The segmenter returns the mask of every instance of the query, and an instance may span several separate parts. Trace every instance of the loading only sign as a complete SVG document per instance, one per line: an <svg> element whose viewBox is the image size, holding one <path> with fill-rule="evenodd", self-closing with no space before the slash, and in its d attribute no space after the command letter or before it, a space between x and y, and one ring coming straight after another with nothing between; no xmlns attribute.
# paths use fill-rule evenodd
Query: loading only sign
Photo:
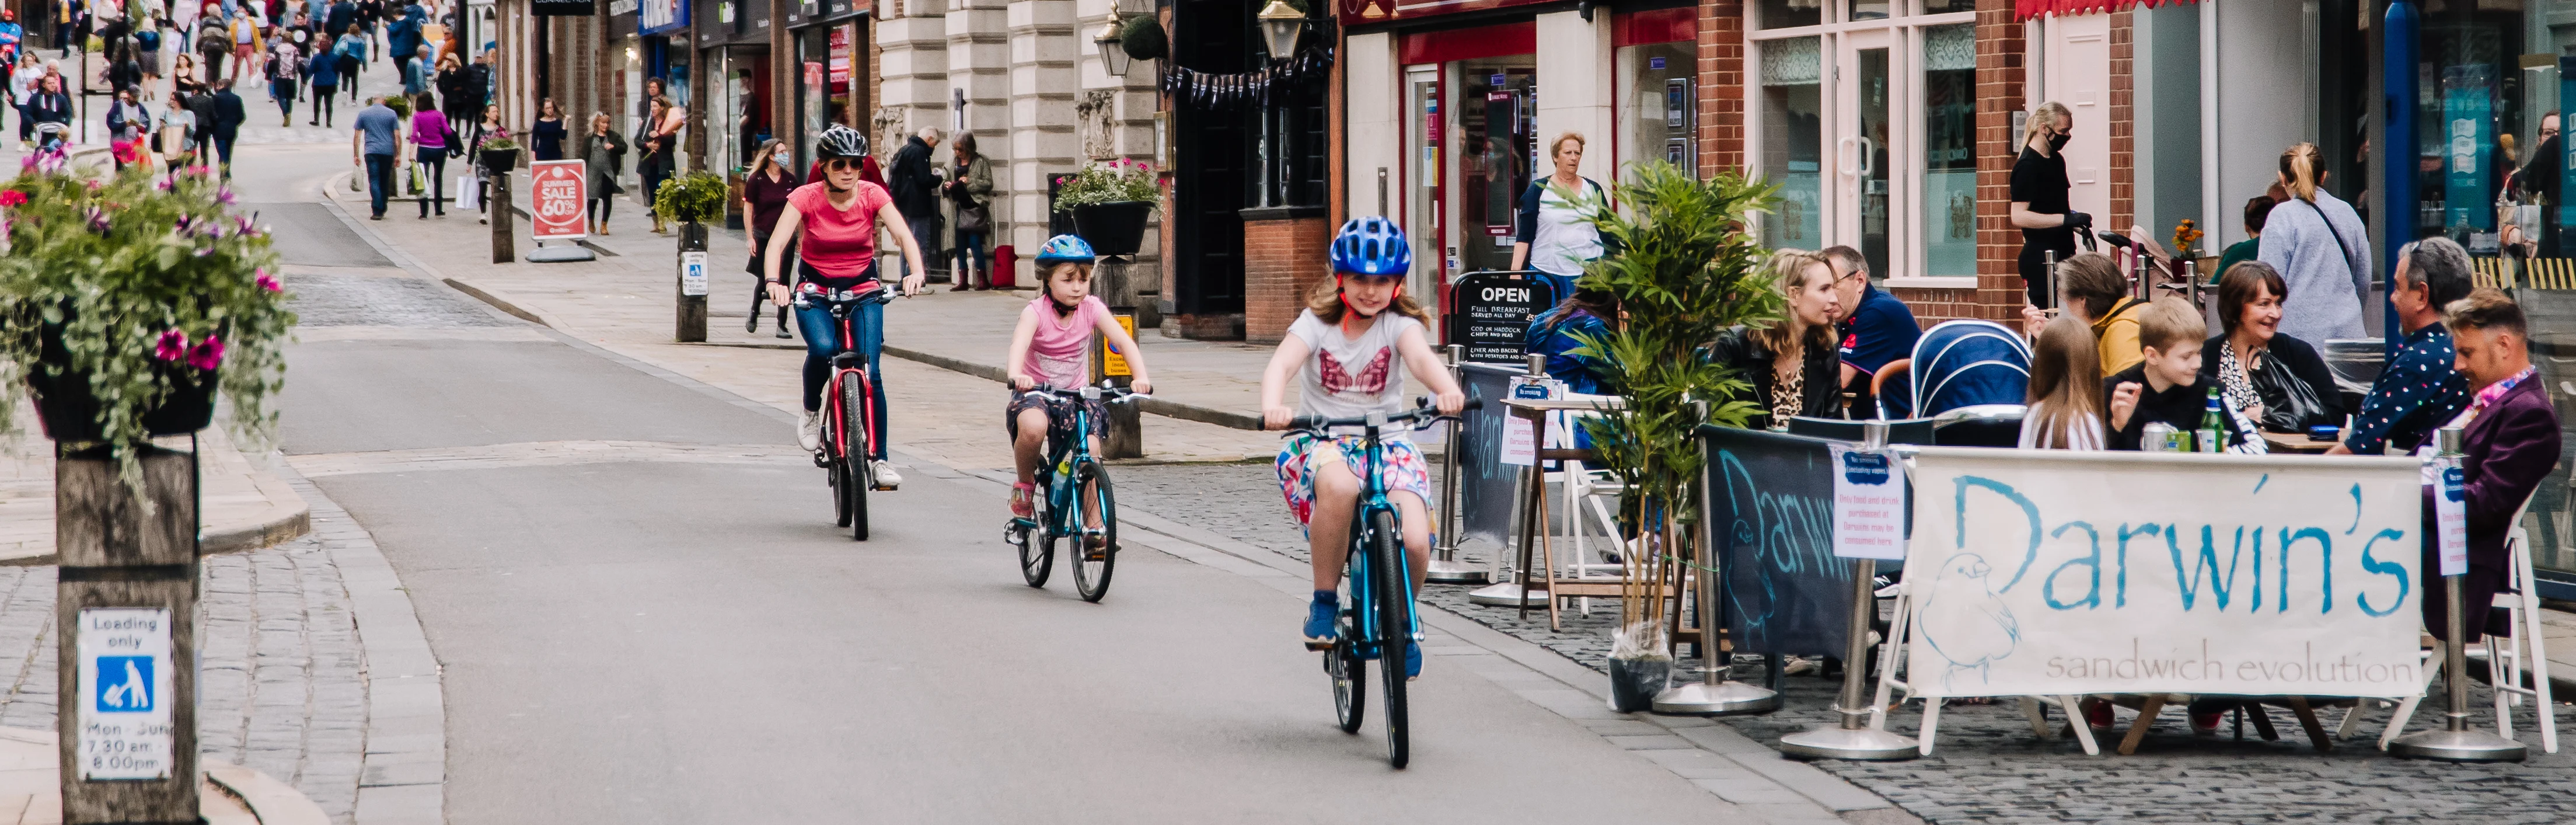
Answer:
<svg viewBox="0 0 2576 825"><path fill-rule="evenodd" d="M79 738L77 755L83 780L162 780L170 778L173 764L173 716L164 699L172 694L172 633L169 609L101 608L81 610L78 620L79 693L73 703L78 710Z"/></svg>

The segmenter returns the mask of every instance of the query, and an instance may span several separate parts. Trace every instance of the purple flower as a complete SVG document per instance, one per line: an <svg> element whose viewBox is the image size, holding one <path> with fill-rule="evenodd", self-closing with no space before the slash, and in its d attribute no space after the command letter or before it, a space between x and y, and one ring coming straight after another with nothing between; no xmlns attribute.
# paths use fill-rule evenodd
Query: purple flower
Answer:
<svg viewBox="0 0 2576 825"><path fill-rule="evenodd" d="M254 229L252 220L247 216L237 216L236 221L237 234L246 235L253 234Z"/></svg>
<svg viewBox="0 0 2576 825"><path fill-rule="evenodd" d="M224 354L224 346L218 335L211 334L188 350L187 357L189 365L200 370L215 370L220 364Z"/></svg>
<svg viewBox="0 0 2576 825"><path fill-rule="evenodd" d="M90 227L94 232L103 233L109 231L111 225L108 213L102 208L93 206L86 211Z"/></svg>
<svg viewBox="0 0 2576 825"><path fill-rule="evenodd" d="M282 291L282 285L270 274L263 268L254 270L256 284L263 289L272 293Z"/></svg>
<svg viewBox="0 0 2576 825"><path fill-rule="evenodd" d="M233 193L227 188L220 188L217 193L217 199L219 203L226 205L231 205L235 203L236 199Z"/></svg>
<svg viewBox="0 0 2576 825"><path fill-rule="evenodd" d="M173 181L168 178L164 178L156 183L156 187L162 191L170 191L174 189Z"/></svg>
<svg viewBox="0 0 2576 825"><path fill-rule="evenodd" d="M189 341L183 331L173 329L163 332L158 340L154 356L162 361L173 362L179 361L188 356Z"/></svg>

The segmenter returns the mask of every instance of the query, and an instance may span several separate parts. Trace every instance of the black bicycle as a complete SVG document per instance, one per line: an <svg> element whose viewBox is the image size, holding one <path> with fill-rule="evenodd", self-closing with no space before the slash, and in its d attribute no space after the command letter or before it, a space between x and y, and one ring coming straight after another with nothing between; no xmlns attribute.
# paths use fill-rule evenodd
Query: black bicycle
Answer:
<svg viewBox="0 0 2576 825"><path fill-rule="evenodd" d="M1363 721L1367 660L1380 661L1388 759L1393 767L1403 769L1409 761L1408 722L1404 668L1405 645L1420 640L1419 618L1413 607L1412 578L1402 542L1401 515L1391 502L1381 481L1381 431L1399 424L1416 431L1450 418L1429 407L1427 397L1411 412L1392 414L1374 412L1362 417L1333 419L1305 416L1290 420L1289 434L1330 440L1332 427L1361 427L1364 457L1359 506L1355 510L1347 559L1348 598L1343 598L1337 640L1324 647L1309 646L1324 651L1324 668L1332 680L1339 725L1344 732L1356 735Z"/></svg>
<svg viewBox="0 0 2576 825"><path fill-rule="evenodd" d="M1039 498L1040 511L1032 518L1013 517L1006 526L1006 541L1017 548L1025 580L1030 587L1043 587L1051 574L1057 539L1078 539L1071 559L1077 591L1085 601L1096 603L1105 596L1113 574L1118 545L1116 512L1112 487L1104 466L1092 454L1088 443L1097 426L1088 410L1090 400L1129 401L1150 396L1105 383L1072 391L1041 386L1024 392L1045 394L1074 401L1075 424L1072 435L1037 470L1036 484L1045 494Z"/></svg>

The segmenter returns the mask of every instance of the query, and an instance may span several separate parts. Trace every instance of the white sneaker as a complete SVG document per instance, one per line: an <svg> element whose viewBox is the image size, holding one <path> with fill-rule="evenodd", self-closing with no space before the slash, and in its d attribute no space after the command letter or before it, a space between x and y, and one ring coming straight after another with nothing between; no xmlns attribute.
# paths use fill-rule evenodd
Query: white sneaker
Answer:
<svg viewBox="0 0 2576 825"><path fill-rule="evenodd" d="M874 479L874 486L881 490L896 490L902 482L902 477L888 460L875 460L870 463Z"/></svg>
<svg viewBox="0 0 2576 825"><path fill-rule="evenodd" d="M822 420L818 411L805 411L803 415L797 431L798 442L803 449L810 451L819 450L821 446L822 434Z"/></svg>

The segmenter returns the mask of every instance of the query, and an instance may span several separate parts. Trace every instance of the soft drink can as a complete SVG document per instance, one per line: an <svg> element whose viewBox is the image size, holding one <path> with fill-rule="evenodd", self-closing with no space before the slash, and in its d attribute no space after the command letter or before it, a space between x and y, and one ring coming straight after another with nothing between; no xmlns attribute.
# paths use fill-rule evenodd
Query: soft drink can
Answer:
<svg viewBox="0 0 2576 825"><path fill-rule="evenodd" d="M2175 438L2180 432L2173 427L2163 422L2149 422L2143 426L2140 449L2147 452L2171 452L2184 451L2177 448Z"/></svg>

